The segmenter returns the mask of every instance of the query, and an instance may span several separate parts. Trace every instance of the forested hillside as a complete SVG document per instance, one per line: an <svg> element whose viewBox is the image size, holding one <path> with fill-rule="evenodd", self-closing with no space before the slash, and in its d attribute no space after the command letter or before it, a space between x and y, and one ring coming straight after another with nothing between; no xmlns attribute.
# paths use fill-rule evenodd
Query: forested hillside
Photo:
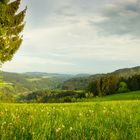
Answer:
<svg viewBox="0 0 140 140"><path fill-rule="evenodd" d="M114 75L118 77L122 77L127 78L132 76L136 74L140 74L140 66L132 68L130 68L120 69L115 71L111 73L103 74L97 74L89 76L81 77L75 77L66 81L65 80L62 86L62 89L67 90L80 90L87 89L89 84L90 83L95 80L99 78L103 77L107 75Z"/></svg>

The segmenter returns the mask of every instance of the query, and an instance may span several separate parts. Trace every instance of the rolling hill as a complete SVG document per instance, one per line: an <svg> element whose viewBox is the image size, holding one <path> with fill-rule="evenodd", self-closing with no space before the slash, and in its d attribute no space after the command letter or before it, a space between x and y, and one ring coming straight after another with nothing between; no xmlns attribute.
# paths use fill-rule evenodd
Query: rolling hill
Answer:
<svg viewBox="0 0 140 140"><path fill-rule="evenodd" d="M104 74L100 74L90 75L82 77L74 77L66 81L65 80L62 86L62 89L69 90L81 90L86 89L90 82L100 77L107 75L117 75L118 77L122 77L127 78L132 76L136 74L140 74L140 66L135 67L131 68L120 69L110 73Z"/></svg>
<svg viewBox="0 0 140 140"><path fill-rule="evenodd" d="M71 76L73 75L57 74L53 74L37 72L18 73L15 73L3 72L3 78L5 82L13 86L14 88L19 89L19 93L20 92L22 88L22 92L32 91L36 90L45 89L56 89L61 84L65 81L73 77Z"/></svg>

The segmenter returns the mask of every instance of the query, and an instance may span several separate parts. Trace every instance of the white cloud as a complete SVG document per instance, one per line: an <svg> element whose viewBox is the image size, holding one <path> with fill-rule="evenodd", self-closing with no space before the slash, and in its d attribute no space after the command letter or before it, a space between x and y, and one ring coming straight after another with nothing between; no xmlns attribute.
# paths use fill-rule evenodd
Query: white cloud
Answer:
<svg viewBox="0 0 140 140"><path fill-rule="evenodd" d="M102 16L106 17L107 19L96 24L101 30L103 35L129 35L136 36L140 37L140 33L139 29L140 23L140 1L138 0L132 0L134 1L128 0L124 0L126 1L120 1L109 3L106 4L104 9L100 12Z"/></svg>

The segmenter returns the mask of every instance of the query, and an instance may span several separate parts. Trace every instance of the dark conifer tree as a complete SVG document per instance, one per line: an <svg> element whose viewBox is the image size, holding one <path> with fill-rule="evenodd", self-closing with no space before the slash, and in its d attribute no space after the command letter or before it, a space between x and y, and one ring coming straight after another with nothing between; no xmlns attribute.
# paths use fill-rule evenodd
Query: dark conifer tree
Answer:
<svg viewBox="0 0 140 140"><path fill-rule="evenodd" d="M12 59L15 53L19 48L22 42L22 37L20 33L21 33L24 27L24 19L26 11L27 8L26 8L22 11L18 13L17 14L20 4L21 0L16 0L12 2L9 1L11 0L0 0L0 60L1 64Z"/></svg>
<svg viewBox="0 0 140 140"><path fill-rule="evenodd" d="M9 1L11 0L0 0L0 69L2 68L2 64L7 61L10 61L15 53L19 48L22 42L22 37L20 33L21 33L24 27L24 19L26 11L27 8L26 8L22 11L18 12L18 11L20 4L21 0L16 0L12 2ZM0 72L0 85L2 82L2 78L1 69Z"/></svg>

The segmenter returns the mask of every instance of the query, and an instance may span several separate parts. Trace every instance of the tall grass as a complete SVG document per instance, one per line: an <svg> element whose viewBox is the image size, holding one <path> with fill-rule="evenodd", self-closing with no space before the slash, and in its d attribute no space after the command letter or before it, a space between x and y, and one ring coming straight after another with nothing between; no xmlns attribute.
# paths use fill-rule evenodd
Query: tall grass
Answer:
<svg viewBox="0 0 140 140"><path fill-rule="evenodd" d="M140 140L140 101L111 101L109 102L82 103L64 104L0 104L0 139L3 140L46 140L46 139L53 140Z"/></svg>

